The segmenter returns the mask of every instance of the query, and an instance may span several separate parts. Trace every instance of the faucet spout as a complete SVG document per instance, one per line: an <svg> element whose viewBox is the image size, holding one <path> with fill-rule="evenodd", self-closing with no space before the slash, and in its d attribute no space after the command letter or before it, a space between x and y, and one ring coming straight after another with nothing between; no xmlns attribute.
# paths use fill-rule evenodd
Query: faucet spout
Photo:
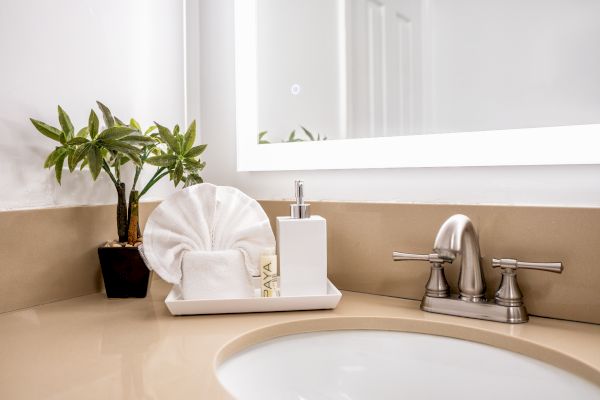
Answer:
<svg viewBox="0 0 600 400"><path fill-rule="evenodd" d="M458 286L459 296L462 300L473 302L479 302L486 301L485 295L486 287L484 276L480 261L480 252L477 234L471 221L466 215L456 214L446 220L441 226L434 243L434 251L442 258L453 261L459 253L462 257L460 269Z"/></svg>

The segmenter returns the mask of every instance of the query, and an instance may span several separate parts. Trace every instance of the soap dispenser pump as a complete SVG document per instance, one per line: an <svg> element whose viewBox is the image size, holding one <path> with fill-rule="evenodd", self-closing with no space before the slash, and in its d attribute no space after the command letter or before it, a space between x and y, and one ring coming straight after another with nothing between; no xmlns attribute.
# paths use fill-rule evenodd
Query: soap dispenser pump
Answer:
<svg viewBox="0 0 600 400"><path fill-rule="evenodd" d="M295 203L290 204L290 216L283 216L277 217L277 239L279 259L280 285L281 296L327 295L327 235L326 220L320 216L311 216L310 205L304 202L304 182L298 179L295 183Z"/></svg>

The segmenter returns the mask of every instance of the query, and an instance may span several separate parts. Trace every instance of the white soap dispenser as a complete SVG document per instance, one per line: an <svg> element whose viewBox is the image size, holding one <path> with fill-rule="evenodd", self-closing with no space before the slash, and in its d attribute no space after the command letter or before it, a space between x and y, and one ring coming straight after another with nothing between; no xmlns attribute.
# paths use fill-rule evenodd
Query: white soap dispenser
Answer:
<svg viewBox="0 0 600 400"><path fill-rule="evenodd" d="M297 180L295 184L295 192L296 202L291 205L291 215L287 217L277 217L277 239L279 259L279 271L280 277L279 284L281 296L296 296L323 295L327 294L327 236L326 221L322 216L310 216L310 204L304 203L303 194L303 181Z"/></svg>

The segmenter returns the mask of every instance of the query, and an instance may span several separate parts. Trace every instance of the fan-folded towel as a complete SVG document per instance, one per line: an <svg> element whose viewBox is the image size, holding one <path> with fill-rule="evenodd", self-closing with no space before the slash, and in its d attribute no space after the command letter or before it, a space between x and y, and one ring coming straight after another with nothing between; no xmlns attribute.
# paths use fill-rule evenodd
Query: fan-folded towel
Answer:
<svg viewBox="0 0 600 400"><path fill-rule="evenodd" d="M184 298L248 297L252 295L249 277L258 275L260 253L263 249L275 246L275 240L268 218L260 204L237 189L204 183L186 188L173 194L163 201L150 215L145 225L143 252L149 268L154 270L161 278L180 287Z"/></svg>

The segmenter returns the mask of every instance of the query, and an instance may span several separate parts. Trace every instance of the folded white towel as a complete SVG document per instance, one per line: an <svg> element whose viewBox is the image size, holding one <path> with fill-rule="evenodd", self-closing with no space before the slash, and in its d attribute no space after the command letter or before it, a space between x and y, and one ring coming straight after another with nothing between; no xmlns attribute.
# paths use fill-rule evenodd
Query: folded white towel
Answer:
<svg viewBox="0 0 600 400"><path fill-rule="evenodd" d="M237 189L209 184L199 184L176 192L163 201L149 216L144 231L144 254L148 262L148 266L166 281L183 287L182 276L182 264L185 256L190 258L186 264L186 272L195 258L191 255L186 256L187 252L216 252L224 250L238 250L242 256L242 265L250 275L257 276L260 254L263 249L275 246L275 239L267 216L261 206L254 200ZM231 266L232 270L239 270L232 266L233 258L221 258L222 265Z"/></svg>
<svg viewBox="0 0 600 400"><path fill-rule="evenodd" d="M223 251L189 251L184 254L182 264L182 277L180 289L183 299L213 299L254 297L254 292L250 275L244 265L244 258L240 250L227 250Z"/></svg>

